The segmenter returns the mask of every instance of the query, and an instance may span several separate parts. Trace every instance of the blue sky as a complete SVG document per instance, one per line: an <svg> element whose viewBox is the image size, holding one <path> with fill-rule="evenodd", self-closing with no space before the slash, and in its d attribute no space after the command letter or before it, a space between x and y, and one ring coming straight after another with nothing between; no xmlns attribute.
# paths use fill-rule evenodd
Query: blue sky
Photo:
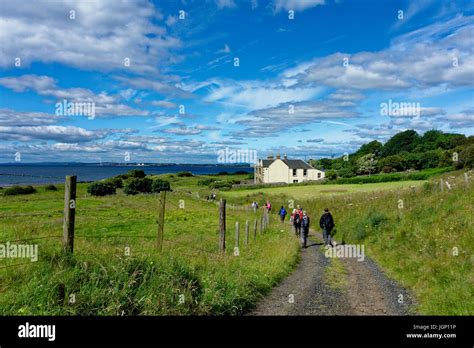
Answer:
<svg viewBox="0 0 474 348"><path fill-rule="evenodd" d="M19 4L0 0L0 162L15 162L15 154L21 153L21 162L64 161L96 162L100 161L143 162L215 163L221 149L256 150L259 157L280 153L299 158L317 158L355 151L360 145L375 139L382 141L407 128L423 132L432 128L472 135L474 128L474 5L468 1L269 0L95 1L24 1ZM56 104L65 100L72 103L94 103L95 116L58 114ZM395 114L381 115L381 104L390 101L397 103L419 103L419 115Z"/></svg>

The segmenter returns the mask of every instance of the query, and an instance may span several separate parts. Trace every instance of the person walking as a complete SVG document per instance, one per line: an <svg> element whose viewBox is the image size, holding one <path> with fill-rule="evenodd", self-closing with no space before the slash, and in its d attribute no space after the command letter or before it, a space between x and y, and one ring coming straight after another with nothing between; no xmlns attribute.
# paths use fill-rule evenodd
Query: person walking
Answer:
<svg viewBox="0 0 474 348"><path fill-rule="evenodd" d="M307 240L309 233L310 223L310 219L306 212L307 211L303 211L303 217L301 221L301 230L302 246L303 248L307 248Z"/></svg>
<svg viewBox="0 0 474 348"><path fill-rule="evenodd" d="M301 227L302 213L299 208L295 213L293 218L293 222L295 230L295 233L297 237L301 237Z"/></svg>
<svg viewBox="0 0 474 348"><path fill-rule="evenodd" d="M323 213L320 219L320 226L323 232L323 236L325 245L329 245L333 247L331 235L331 232L335 226L333 218L328 208L325 208Z"/></svg>
<svg viewBox="0 0 474 348"><path fill-rule="evenodd" d="M285 208L283 207L285 206L281 206L281 208L279 212L280 219L282 224L284 223L285 218L287 214L287 212Z"/></svg>

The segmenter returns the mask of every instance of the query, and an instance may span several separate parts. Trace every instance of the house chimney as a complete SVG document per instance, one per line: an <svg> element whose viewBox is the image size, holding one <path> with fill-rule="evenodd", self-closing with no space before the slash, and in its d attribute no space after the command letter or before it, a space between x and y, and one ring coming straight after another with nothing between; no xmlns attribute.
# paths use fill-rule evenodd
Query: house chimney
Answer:
<svg viewBox="0 0 474 348"><path fill-rule="evenodd" d="M272 160L274 158L273 155L268 155L267 158L268 160Z"/></svg>
<svg viewBox="0 0 474 348"><path fill-rule="evenodd" d="M277 159L281 159L280 153L277 153L276 158Z"/></svg>
<svg viewBox="0 0 474 348"><path fill-rule="evenodd" d="M285 161L287 159L287 155L285 153L284 157Z"/></svg>

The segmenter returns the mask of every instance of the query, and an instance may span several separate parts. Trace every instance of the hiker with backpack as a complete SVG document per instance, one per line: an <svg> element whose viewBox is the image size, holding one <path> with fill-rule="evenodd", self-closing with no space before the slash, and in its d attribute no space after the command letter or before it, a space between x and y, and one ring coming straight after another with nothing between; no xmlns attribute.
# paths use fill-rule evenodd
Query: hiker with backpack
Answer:
<svg viewBox="0 0 474 348"><path fill-rule="evenodd" d="M303 217L301 221L301 232L302 246L303 248L307 248L307 239L309 234L310 220L309 216L307 215L306 211L303 211Z"/></svg>
<svg viewBox="0 0 474 348"><path fill-rule="evenodd" d="M281 223L284 223L285 218L287 214L287 212L285 208L283 207L285 206L281 206L281 208L279 212L279 216L280 216Z"/></svg>
<svg viewBox="0 0 474 348"><path fill-rule="evenodd" d="M299 237L301 236L301 227L302 213L301 208L300 208L296 210L296 211L293 218L293 222L296 236Z"/></svg>
<svg viewBox="0 0 474 348"><path fill-rule="evenodd" d="M323 213L320 219L320 226L323 231L323 236L325 244L325 245L329 245L333 247L331 235L331 232L335 226L333 218L328 208L325 208Z"/></svg>

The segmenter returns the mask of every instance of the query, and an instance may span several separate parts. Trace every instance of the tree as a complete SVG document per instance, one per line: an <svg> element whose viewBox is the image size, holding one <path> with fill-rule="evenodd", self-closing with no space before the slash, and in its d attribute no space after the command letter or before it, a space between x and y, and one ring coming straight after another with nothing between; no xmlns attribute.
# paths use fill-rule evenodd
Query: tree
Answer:
<svg viewBox="0 0 474 348"><path fill-rule="evenodd" d="M474 168L474 144L468 145L465 149L460 152L459 157L458 163L456 164L456 168L460 169L463 168L467 168L471 169Z"/></svg>
<svg viewBox="0 0 474 348"><path fill-rule="evenodd" d="M357 156L363 156L371 153L376 155L377 156L379 155L383 147L382 143L376 140L375 140L363 145L359 148L359 150L354 154Z"/></svg>
<svg viewBox="0 0 474 348"><path fill-rule="evenodd" d="M361 174L370 174L376 171L377 159L375 159L375 155L373 154L368 154L363 156L357 160L358 173Z"/></svg>
<svg viewBox="0 0 474 348"><path fill-rule="evenodd" d="M385 144L382 149L382 157L386 157L386 156L398 154L400 152L405 151L412 152L418 144L420 140L420 138L416 131L412 130L406 130L408 131L401 132L396 134L391 138Z"/></svg>
<svg viewBox="0 0 474 348"><path fill-rule="evenodd" d="M389 167L391 172L393 168L395 172L396 171L402 171L406 169L406 162L402 156L400 155L393 155L383 158L378 161L378 165L385 173L389 169L383 170L384 167Z"/></svg>

